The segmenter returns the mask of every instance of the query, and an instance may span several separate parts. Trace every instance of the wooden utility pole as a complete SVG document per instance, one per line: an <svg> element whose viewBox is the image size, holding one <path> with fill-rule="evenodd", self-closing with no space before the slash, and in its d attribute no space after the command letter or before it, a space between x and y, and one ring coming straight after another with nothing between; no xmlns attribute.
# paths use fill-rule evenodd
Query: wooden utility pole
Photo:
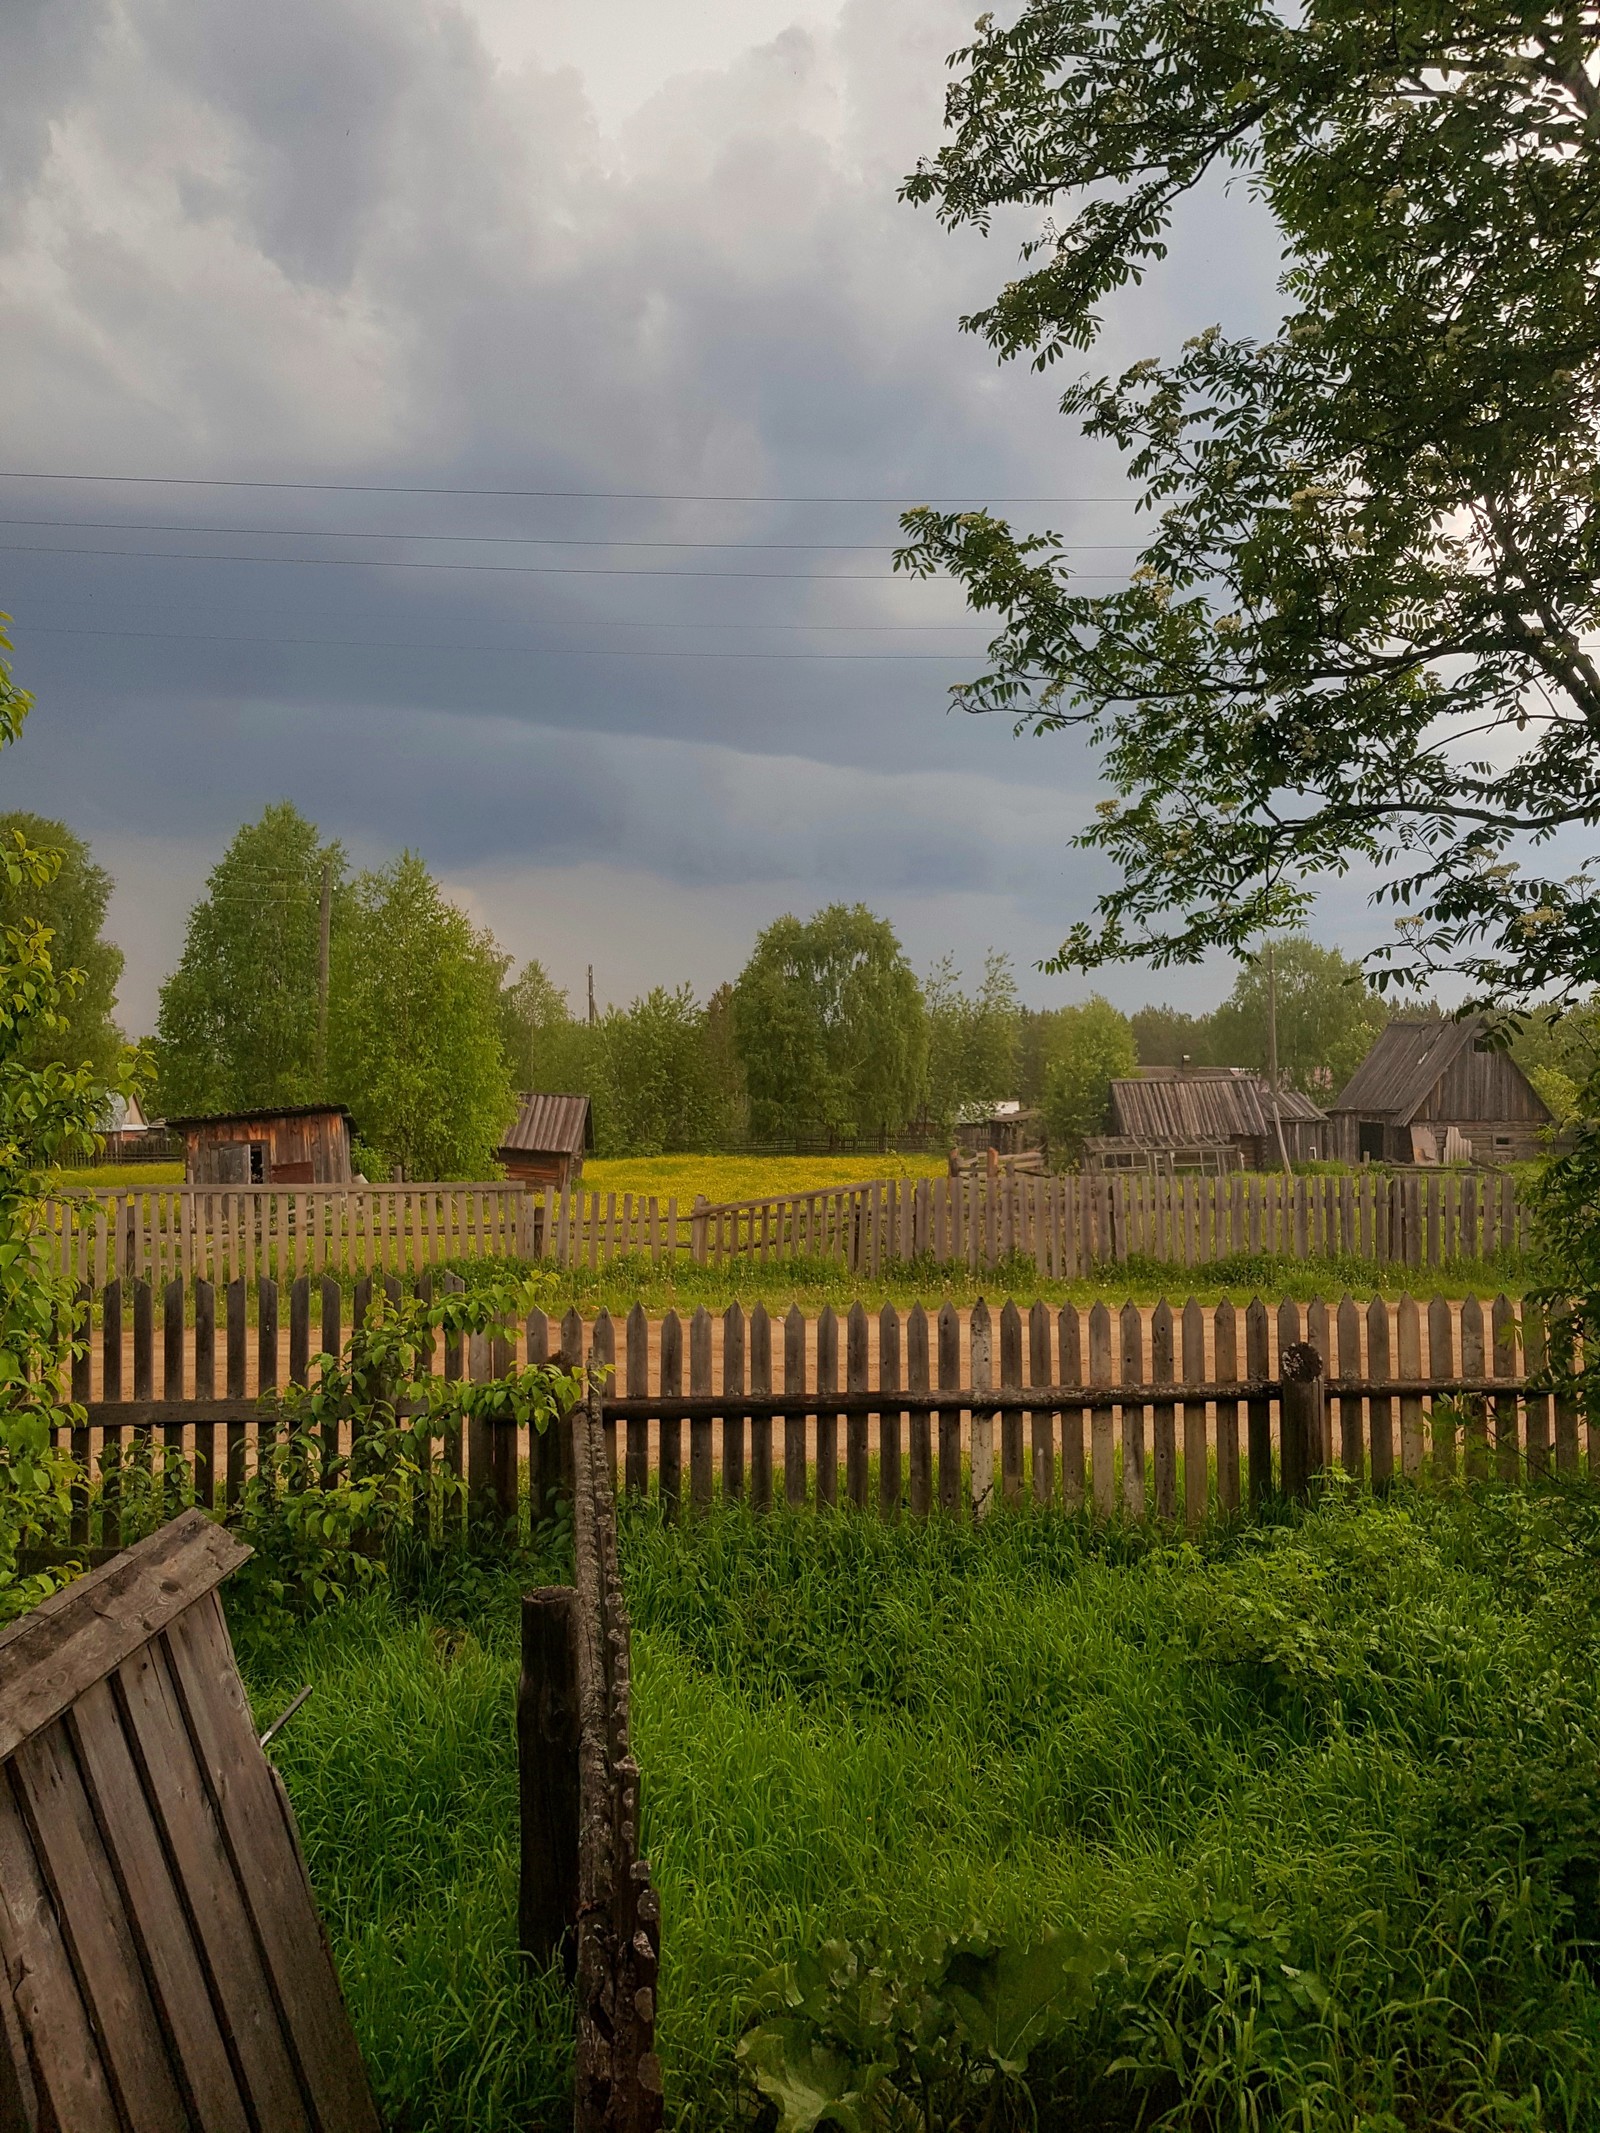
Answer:
<svg viewBox="0 0 1600 2133"><path fill-rule="evenodd" d="M547 1587L522 1595L522 1662L516 1717L519 1755L520 1841L519 1937L524 1953L541 1969L561 1955L570 1975L576 1963L579 1789L576 1591L569 1587Z"/></svg>
<svg viewBox="0 0 1600 2133"><path fill-rule="evenodd" d="M1274 1127L1281 1166L1286 1173L1290 1169L1283 1133L1279 1095L1277 1024L1277 1004L1274 942L1269 939L1266 948L1268 1002L1268 1081Z"/></svg>
<svg viewBox="0 0 1600 2133"><path fill-rule="evenodd" d="M591 1026L598 1022L594 984L594 970L592 964L587 967L587 1019Z"/></svg>
<svg viewBox="0 0 1600 2133"><path fill-rule="evenodd" d="M333 863L331 855L323 860L319 920L318 1012L317 1056L319 1092L326 1094L327 1049L331 947L331 910Z"/></svg>

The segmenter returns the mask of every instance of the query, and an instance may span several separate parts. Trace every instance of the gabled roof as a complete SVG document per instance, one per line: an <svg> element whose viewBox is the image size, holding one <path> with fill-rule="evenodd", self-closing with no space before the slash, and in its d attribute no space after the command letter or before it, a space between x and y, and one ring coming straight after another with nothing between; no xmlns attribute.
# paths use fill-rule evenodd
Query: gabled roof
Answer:
<svg viewBox="0 0 1600 2133"><path fill-rule="evenodd" d="M524 1094L520 1100L520 1109L496 1155L521 1152L578 1156L593 1149L594 1139L589 1098L579 1095Z"/></svg>
<svg viewBox="0 0 1600 2133"><path fill-rule="evenodd" d="M1134 1078L1111 1081L1111 1111L1119 1135L1134 1137L1147 1144L1166 1145L1229 1141L1235 1138L1271 1136L1273 1129L1271 1098L1264 1077L1250 1069L1151 1069ZM1279 1086L1278 1111L1284 1121L1322 1122L1324 1114L1310 1098L1286 1086Z"/></svg>
<svg viewBox="0 0 1600 2133"><path fill-rule="evenodd" d="M1483 1026L1481 1017L1470 1016L1458 1021L1439 1018L1396 1018L1381 1031L1366 1056L1330 1109L1383 1117L1399 1127L1408 1123L1438 1081L1462 1053L1472 1049Z"/></svg>

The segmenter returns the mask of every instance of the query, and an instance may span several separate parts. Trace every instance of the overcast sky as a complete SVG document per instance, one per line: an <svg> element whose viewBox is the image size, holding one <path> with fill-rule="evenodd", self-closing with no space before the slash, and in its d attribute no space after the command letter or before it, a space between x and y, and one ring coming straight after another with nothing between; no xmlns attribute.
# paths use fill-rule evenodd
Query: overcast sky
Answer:
<svg viewBox="0 0 1600 2133"><path fill-rule="evenodd" d="M1076 746L949 714L945 697L985 642L951 587L893 580L888 553L903 502L1052 498L1012 514L1071 534L1085 572L1122 570L1138 526L1115 464L1055 412L1063 378L1004 369L956 321L1013 272L1017 229L955 236L894 199L898 178L938 143L945 56L970 29L970 7L922 0L479 0L454 8L414 0L7 0L0 21L8 122L0 137L0 470L168 481L0 479L0 607L13 615L17 676L39 700L24 743L4 759L4 801L65 816L118 879L111 929L127 954L123 1018L144 1031L204 875L239 822L287 795L368 865L409 843L519 959L537 953L577 999L591 961L602 1001L686 978L703 993L740 968L757 928L781 912L859 898L892 917L919 969L948 947L975 973L990 943L1012 951L1029 998L1052 1002L1088 989L1030 971L1091 902L1095 867L1066 847L1095 800L1093 765ZM1269 315L1272 245L1244 204L1213 197L1184 215L1170 270L1116 311L1098 365L1165 350L1212 318L1247 326ZM1133 971L1100 981L1119 1000L1210 1004L1228 974ZM1360 947L1375 924L1347 893L1322 930Z"/></svg>

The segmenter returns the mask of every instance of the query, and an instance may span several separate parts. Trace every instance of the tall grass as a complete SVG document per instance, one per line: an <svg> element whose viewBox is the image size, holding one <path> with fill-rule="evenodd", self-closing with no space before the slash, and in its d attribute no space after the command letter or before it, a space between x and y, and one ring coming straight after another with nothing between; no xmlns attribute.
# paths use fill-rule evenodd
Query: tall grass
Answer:
<svg viewBox="0 0 1600 2133"><path fill-rule="evenodd" d="M770 1966L834 1936L905 1950L928 1928L1028 1936L1049 1922L1086 1928L1101 1952L1093 2005L1029 2075L1040 2126L1240 2129L1591 2128L1600 2123L1600 1505L1586 1493L1483 1491L1343 1501L1278 1526L1217 1528L1190 1542L1028 1512L969 1524L724 1510L675 1528L633 1505L624 1524L645 1838L664 1906L659 2031L672 2125L708 2129L754 2118L731 2056ZM559 1993L516 1968L512 1712L516 1587L549 1565L406 1579L394 1595L269 1640L241 1625L241 1652L264 1716L309 1677L317 1692L277 1745L358 2027L393 2122L413 2129L557 2124L570 2045Z"/></svg>

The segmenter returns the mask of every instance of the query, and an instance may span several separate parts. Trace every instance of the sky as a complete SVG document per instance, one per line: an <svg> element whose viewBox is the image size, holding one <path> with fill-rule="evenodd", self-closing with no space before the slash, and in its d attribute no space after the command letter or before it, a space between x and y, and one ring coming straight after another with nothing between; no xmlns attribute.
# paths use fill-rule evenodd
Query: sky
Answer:
<svg viewBox="0 0 1600 2133"><path fill-rule="evenodd" d="M367 867L410 845L518 961L536 954L578 1003L590 963L602 1003L685 980L703 994L739 970L762 924L857 899L890 916L919 970L948 950L975 977L991 944L1012 953L1026 998L1047 1005L1090 989L1032 969L1090 909L1102 863L1069 848L1097 799L1094 764L1075 739L1035 740L947 708L987 641L953 587L893 577L898 510L921 500L985 503L1073 539L1085 574L1125 570L1139 523L1117 463L1056 411L1064 377L1004 367L957 323L1013 272L1021 223L954 235L895 198L898 180L939 143L946 56L970 29L969 10L938 0L276 0L9 0L0 17L9 120L0 141L0 610L12 615L15 675L38 699L24 742L0 761L0 803L65 817L117 880L109 929L128 959L119 1008L131 1034L148 1031L192 901L236 826L287 796ZM1096 368L1164 351L1215 318L1248 330L1273 315L1273 244L1246 202L1211 194L1184 209L1167 271L1111 308ZM1214 1005L1230 973L1130 970L1096 978L1122 1004ZM1318 930L1357 950L1379 929L1350 887L1325 904Z"/></svg>

